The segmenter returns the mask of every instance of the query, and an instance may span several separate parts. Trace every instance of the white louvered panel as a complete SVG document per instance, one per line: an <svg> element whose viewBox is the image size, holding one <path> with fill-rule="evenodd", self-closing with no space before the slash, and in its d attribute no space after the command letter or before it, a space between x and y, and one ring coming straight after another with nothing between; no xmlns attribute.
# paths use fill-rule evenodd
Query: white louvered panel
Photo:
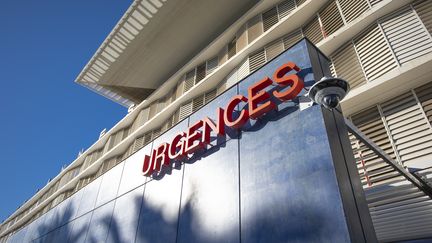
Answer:
<svg viewBox="0 0 432 243"><path fill-rule="evenodd" d="M218 85L217 89L217 93L218 95L222 93L226 90L226 81L225 79Z"/></svg>
<svg viewBox="0 0 432 243"><path fill-rule="evenodd" d="M217 89L213 89L215 90L211 90L211 91L206 93L205 96L205 98L204 103L206 104L210 102L212 100L217 96Z"/></svg>
<svg viewBox="0 0 432 243"><path fill-rule="evenodd" d="M206 63L202 63L204 64L199 65L196 70L196 83L200 83L199 82L206 77Z"/></svg>
<svg viewBox="0 0 432 243"><path fill-rule="evenodd" d="M271 27L277 23L278 23L278 17L277 8L275 7L267 11L262 14L263 24L264 32L271 28Z"/></svg>
<svg viewBox="0 0 432 243"><path fill-rule="evenodd" d="M247 57L240 65L238 68L237 77L237 81L239 81L243 79L245 77L249 75L249 60Z"/></svg>
<svg viewBox="0 0 432 243"><path fill-rule="evenodd" d="M367 201L374 228L376 232L379 242L392 242L432 236L432 231L430 231L430 226L432 222L432 200L409 181L402 177L400 173L391 169L386 172L381 173L381 178L387 177L387 179L382 179L374 183L369 187L364 188ZM361 122L367 122L371 118L370 114L375 113L374 117L379 117L379 113L375 110L368 110L359 114L357 118ZM368 173L369 167L364 171L359 165L359 173L363 181L371 181L371 173ZM362 157L356 154L356 144L352 143L354 154L357 160ZM356 140L355 136L350 136L351 141ZM362 146L367 149L363 144Z"/></svg>
<svg viewBox="0 0 432 243"><path fill-rule="evenodd" d="M238 79L238 68L236 68L230 72L226 78L226 88L228 88L237 83Z"/></svg>
<svg viewBox="0 0 432 243"><path fill-rule="evenodd" d="M247 25L248 27L248 43L250 43L263 33L263 26L262 22L261 15L258 15L248 21Z"/></svg>
<svg viewBox="0 0 432 243"><path fill-rule="evenodd" d="M192 112L195 112L204 105L204 95L200 95L202 96L199 96L193 99Z"/></svg>
<svg viewBox="0 0 432 243"><path fill-rule="evenodd" d="M249 68L251 73L253 72L259 68L266 62L265 53L264 49L263 49L249 56Z"/></svg>
<svg viewBox="0 0 432 243"><path fill-rule="evenodd" d="M333 62L330 62L329 67L332 77L337 77L337 72L336 74L335 68Z"/></svg>
<svg viewBox="0 0 432 243"><path fill-rule="evenodd" d="M152 134L150 131L148 134L147 132L144 136L144 145L146 145L152 141Z"/></svg>
<svg viewBox="0 0 432 243"><path fill-rule="evenodd" d="M161 128L160 128L153 130L152 135L152 140L153 140L158 137L161 133Z"/></svg>
<svg viewBox="0 0 432 243"><path fill-rule="evenodd" d="M191 102L185 104L180 107L179 116L179 120L182 120L188 116L192 113L192 101L189 101Z"/></svg>
<svg viewBox="0 0 432 243"><path fill-rule="evenodd" d="M414 8L421 20L429 32L430 33L432 33L432 1L428 0L423 0L419 1L416 1L413 5Z"/></svg>
<svg viewBox="0 0 432 243"><path fill-rule="evenodd" d="M432 124L432 82L431 82L427 84L419 87L414 90L418 99L429 122L430 123Z"/></svg>
<svg viewBox="0 0 432 243"><path fill-rule="evenodd" d="M348 81L351 88L354 88L364 84L367 82L362 69L359 62L356 52L352 43L350 42L344 47L340 49L337 53L332 56L332 61L336 72L338 76Z"/></svg>
<svg viewBox="0 0 432 243"><path fill-rule="evenodd" d="M299 41L303 36L301 29L299 29L287 35L282 38L285 50L289 49L292 45Z"/></svg>
<svg viewBox="0 0 432 243"><path fill-rule="evenodd" d="M381 106L392 137L402 162L406 166L414 168L424 168L426 163L430 163L432 160L432 131L428 122L424 116L420 107L411 92L410 92L382 104Z"/></svg>
<svg viewBox="0 0 432 243"><path fill-rule="evenodd" d="M384 0L369 0L370 3L372 7L373 7L383 1Z"/></svg>
<svg viewBox="0 0 432 243"><path fill-rule="evenodd" d="M185 93L193 87L195 83L195 69L194 69L190 71L186 74L185 78L184 87L184 92L182 93Z"/></svg>
<svg viewBox="0 0 432 243"><path fill-rule="evenodd" d="M364 111L353 116L352 119L353 123L368 137L395 160L395 155L391 144L377 107L372 107ZM365 170L369 177L369 181L372 186L376 184L382 184L382 182L392 182L388 179L394 179L395 177L393 169L368 148L363 144L358 148L356 148L359 155L361 155Z"/></svg>
<svg viewBox="0 0 432 243"><path fill-rule="evenodd" d="M248 43L247 38L247 30L246 25L243 25L238 31L236 34L236 40L237 38L236 44L236 48L237 52L238 52L246 47Z"/></svg>
<svg viewBox="0 0 432 243"><path fill-rule="evenodd" d="M355 45L362 65L368 79L370 80L374 80L380 77L391 70L398 67L397 66L396 62L389 48L385 39L378 26L374 25L373 27L369 29L366 33L355 41Z"/></svg>
<svg viewBox="0 0 432 243"><path fill-rule="evenodd" d="M136 138L134 142L133 153L137 151L144 146L144 136Z"/></svg>
<svg viewBox="0 0 432 243"><path fill-rule="evenodd" d="M315 17L306 24L303 28L303 32L306 37L313 43L316 44L323 39L323 35L321 29L318 18L316 15Z"/></svg>
<svg viewBox="0 0 432 243"><path fill-rule="evenodd" d="M345 19L348 23L355 19L368 10L369 8L367 1L368 0L338 0L340 6Z"/></svg>
<svg viewBox="0 0 432 243"><path fill-rule="evenodd" d="M213 72L218 66L218 57L215 57L207 61L207 72L206 70L207 75Z"/></svg>
<svg viewBox="0 0 432 243"><path fill-rule="evenodd" d="M287 16L296 8L295 1L293 0L286 0L282 2L277 6L278 9L279 19L281 19Z"/></svg>
<svg viewBox="0 0 432 243"><path fill-rule="evenodd" d="M271 43L265 47L266 59L267 63L269 61L284 51L284 47L282 39L279 39Z"/></svg>
<svg viewBox="0 0 432 243"><path fill-rule="evenodd" d="M429 33L428 33L411 8L408 8L391 16L380 23L386 36L398 60L401 65L414 59L432 52L432 40Z"/></svg>
<svg viewBox="0 0 432 243"><path fill-rule="evenodd" d="M326 37L332 34L345 25L344 24L344 23L338 8L335 1L331 1L319 14L323 26L324 32Z"/></svg>

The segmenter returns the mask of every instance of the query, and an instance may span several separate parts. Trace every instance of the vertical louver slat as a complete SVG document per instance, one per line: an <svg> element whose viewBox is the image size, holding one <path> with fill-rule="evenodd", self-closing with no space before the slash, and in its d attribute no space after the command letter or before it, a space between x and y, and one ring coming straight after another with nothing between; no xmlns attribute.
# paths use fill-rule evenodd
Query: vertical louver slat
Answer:
<svg viewBox="0 0 432 243"><path fill-rule="evenodd" d="M277 8L275 7L267 11L262 14L263 24L264 32L271 28L271 27L277 23L278 23L278 19Z"/></svg>
<svg viewBox="0 0 432 243"><path fill-rule="evenodd" d="M204 63L200 65L197 68L196 79L196 83L198 83L203 79L206 77L206 63Z"/></svg>
<svg viewBox="0 0 432 243"><path fill-rule="evenodd" d="M267 46L265 47L266 59L267 63L269 61L284 51L284 45L282 39L279 39L271 43Z"/></svg>
<svg viewBox="0 0 432 243"><path fill-rule="evenodd" d="M430 124L431 123L432 125L432 82L431 82L427 84L419 87L414 90L420 102L426 116Z"/></svg>
<svg viewBox="0 0 432 243"><path fill-rule="evenodd" d="M369 8L367 1L368 0L338 0L340 6L342 10L343 16L344 14L345 19L348 23L355 19L368 10Z"/></svg>
<svg viewBox="0 0 432 243"><path fill-rule="evenodd" d="M366 82L363 71L360 65L356 52L352 43L350 42L337 53L332 56L332 60L336 74L340 77L348 81L352 89L353 88L365 84Z"/></svg>
<svg viewBox="0 0 432 243"><path fill-rule="evenodd" d="M149 144L152 140L152 133L150 132L144 135L144 145L145 145Z"/></svg>
<svg viewBox="0 0 432 243"><path fill-rule="evenodd" d="M303 36L301 29L299 29L283 37L282 39L284 47L285 50L289 49L292 45L299 41Z"/></svg>
<svg viewBox="0 0 432 243"><path fill-rule="evenodd" d="M368 137L393 159L397 158L395 154L386 130L380 114L377 107L375 106L352 116L353 123ZM393 169L368 148L363 143L356 151L362 159L357 161L358 167L363 167L364 171L368 174L368 182L372 185L380 185L392 182L396 177ZM364 166L360 165L364 163Z"/></svg>
<svg viewBox="0 0 432 243"><path fill-rule="evenodd" d="M380 23L386 36L398 60L401 65L414 59L432 52L432 40L429 34L410 7L404 10L390 16Z"/></svg>
<svg viewBox="0 0 432 243"><path fill-rule="evenodd" d="M303 32L306 37L313 43L316 44L323 39L323 36L318 18L316 15L315 17L306 24L303 28Z"/></svg>
<svg viewBox="0 0 432 243"><path fill-rule="evenodd" d="M412 93L409 92L386 102L381 105L389 130L401 160L405 166L413 168L420 168L431 161L432 161L432 131L430 128L430 124L424 116L421 109Z"/></svg>
<svg viewBox="0 0 432 243"><path fill-rule="evenodd" d="M212 90L209 92L205 94L205 98L204 103L206 104L210 102L212 100L217 96L217 89L213 89L215 90Z"/></svg>
<svg viewBox="0 0 432 243"><path fill-rule="evenodd" d="M242 62L241 63L238 69L237 80L237 81L241 80L248 75L249 75L249 59L247 58Z"/></svg>
<svg viewBox="0 0 432 243"><path fill-rule="evenodd" d="M185 104L180 107L179 118L179 120L182 120L188 116L192 113L192 101L189 102Z"/></svg>
<svg viewBox="0 0 432 243"><path fill-rule="evenodd" d="M140 137L139 137L135 139L134 144L133 153L137 151L144 146L144 136Z"/></svg>
<svg viewBox="0 0 432 243"><path fill-rule="evenodd" d="M250 43L263 33L263 26L262 22L261 15L257 15L257 16L248 21L247 25L248 27L248 43Z"/></svg>
<svg viewBox="0 0 432 243"><path fill-rule="evenodd" d="M190 71L186 74L185 78L184 87L184 92L182 93L185 93L193 87L195 83L195 69L194 69Z"/></svg>
<svg viewBox="0 0 432 243"><path fill-rule="evenodd" d="M233 70L227 75L226 80L226 88L229 88L236 83L237 83L238 79L238 68L236 68Z"/></svg>
<svg viewBox="0 0 432 243"><path fill-rule="evenodd" d="M336 74L334 63L332 62L329 63L330 72L332 76L333 77L337 77L337 72Z"/></svg>
<svg viewBox="0 0 432 243"><path fill-rule="evenodd" d="M322 10L319 14L323 26L324 32L326 37L332 34L345 25L344 24L344 23L341 15L335 1L333 1Z"/></svg>
<svg viewBox="0 0 432 243"><path fill-rule="evenodd" d="M398 67L395 60L382 33L379 28L377 24L372 27L366 33L354 41L361 63L368 79L369 80L374 80L380 77L391 70Z"/></svg>
<svg viewBox="0 0 432 243"><path fill-rule="evenodd" d="M218 66L218 57L215 57L207 61L207 72L206 70L207 75L213 72Z"/></svg>
<svg viewBox="0 0 432 243"><path fill-rule="evenodd" d="M248 43L247 40L247 36L246 25L243 25L239 30L236 35L236 40L237 38L236 44L236 48L237 52L238 52L246 47Z"/></svg>
<svg viewBox="0 0 432 243"><path fill-rule="evenodd" d="M287 16L296 8L295 1L293 0L285 0L277 6L278 9L279 19L281 19Z"/></svg>
<svg viewBox="0 0 432 243"><path fill-rule="evenodd" d="M193 99L192 112L195 112L204 105L204 95L200 95L202 96L198 96L198 97Z"/></svg>
<svg viewBox="0 0 432 243"><path fill-rule="evenodd" d="M249 63L250 73L254 72L256 70L260 67L266 62L265 53L264 49L263 49L250 56L249 57Z"/></svg>
<svg viewBox="0 0 432 243"><path fill-rule="evenodd" d="M423 0L419 1L416 1L413 6L418 15L430 34L432 34L432 1L428 0Z"/></svg>
<svg viewBox="0 0 432 243"><path fill-rule="evenodd" d="M161 133L161 128L156 128L158 129L153 130L152 135L152 140L153 140L158 137Z"/></svg>

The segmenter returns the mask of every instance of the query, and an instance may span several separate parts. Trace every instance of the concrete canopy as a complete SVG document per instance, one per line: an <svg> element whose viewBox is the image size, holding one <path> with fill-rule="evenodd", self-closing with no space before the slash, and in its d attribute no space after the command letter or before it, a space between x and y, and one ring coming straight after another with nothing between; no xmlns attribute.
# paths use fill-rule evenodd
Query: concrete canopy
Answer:
<svg viewBox="0 0 432 243"><path fill-rule="evenodd" d="M76 82L81 84L106 97L126 106L139 103L147 97L173 74L204 48L257 2L257 0L220 0L216 1L210 0L182 0L170 1L148 0L139 0L134 2L77 78Z"/></svg>

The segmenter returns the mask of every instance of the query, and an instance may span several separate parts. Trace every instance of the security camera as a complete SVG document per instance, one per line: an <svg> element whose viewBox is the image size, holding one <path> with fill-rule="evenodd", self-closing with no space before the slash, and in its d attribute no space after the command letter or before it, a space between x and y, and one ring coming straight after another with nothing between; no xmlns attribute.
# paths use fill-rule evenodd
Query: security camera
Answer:
<svg viewBox="0 0 432 243"><path fill-rule="evenodd" d="M323 77L320 81L314 84L309 90L308 94L307 94L310 99L318 104L322 105L326 108L331 110L337 107L342 99L344 98L349 91L350 88L348 82L344 80L339 78L327 77Z"/></svg>

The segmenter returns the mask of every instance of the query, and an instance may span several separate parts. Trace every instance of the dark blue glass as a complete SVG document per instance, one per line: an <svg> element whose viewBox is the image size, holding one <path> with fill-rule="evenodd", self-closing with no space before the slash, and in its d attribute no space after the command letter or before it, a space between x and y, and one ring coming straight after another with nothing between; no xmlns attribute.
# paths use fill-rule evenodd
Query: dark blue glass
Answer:
<svg viewBox="0 0 432 243"><path fill-rule="evenodd" d="M113 199L116 198L120 182L123 169L124 165L124 163L120 163L108 171L102 176L102 180L99 191L98 196L95 207L99 207L100 205L104 204Z"/></svg>
<svg viewBox="0 0 432 243"><path fill-rule="evenodd" d="M116 199L113 214L107 239L107 242L134 242L137 228L138 220L139 215L142 202L143 193L144 185L132 191L127 193Z"/></svg>
<svg viewBox="0 0 432 243"><path fill-rule="evenodd" d="M293 112L289 116L270 118L274 121L265 120L266 126L259 129L244 131L240 142L241 208L242 240L246 242L349 242L350 240L340 197L327 136L320 108L316 105L305 110Z"/></svg>
<svg viewBox="0 0 432 243"><path fill-rule="evenodd" d="M153 176L151 180L145 184L144 201L142 205L139 222L136 242L162 242L166 243L171 242L175 242L176 238L178 214L182 181L183 169L179 162L173 162L172 168L164 168L160 173ZM156 139L153 144L157 145L157 146L164 142L171 142L172 138L179 132L186 131L188 124L188 119L185 119L174 127Z"/></svg>
<svg viewBox="0 0 432 243"><path fill-rule="evenodd" d="M86 242L92 243L99 242L104 242L107 238L108 233L112 218L112 215L115 201L112 201L94 210L93 213L90 224L86 239Z"/></svg>
<svg viewBox="0 0 432 243"><path fill-rule="evenodd" d="M180 217L177 242L239 242L239 203L238 140L238 133L234 130L227 129L227 137L216 137L212 131L212 143L203 151L198 151L186 162L183 183ZM224 108L230 99L237 94L237 87L234 86L228 90L192 115L190 118L190 124L193 124L206 116L215 122L217 121L217 108Z"/></svg>
<svg viewBox="0 0 432 243"><path fill-rule="evenodd" d="M94 209L100 186L102 178L100 177L99 177L81 189L83 195L82 197L86 200L81 200L76 216L79 217L84 214Z"/></svg>
<svg viewBox="0 0 432 243"><path fill-rule="evenodd" d="M68 236L68 242L84 242L86 237L90 222L92 214L91 212L80 217L69 223L70 226Z"/></svg>
<svg viewBox="0 0 432 243"><path fill-rule="evenodd" d="M142 169L143 165L144 155L150 154L152 146L151 142L150 144L149 144L132 155L123 162L124 164L123 174L119 189L118 195L121 195L144 184L146 180L146 176L143 176Z"/></svg>

